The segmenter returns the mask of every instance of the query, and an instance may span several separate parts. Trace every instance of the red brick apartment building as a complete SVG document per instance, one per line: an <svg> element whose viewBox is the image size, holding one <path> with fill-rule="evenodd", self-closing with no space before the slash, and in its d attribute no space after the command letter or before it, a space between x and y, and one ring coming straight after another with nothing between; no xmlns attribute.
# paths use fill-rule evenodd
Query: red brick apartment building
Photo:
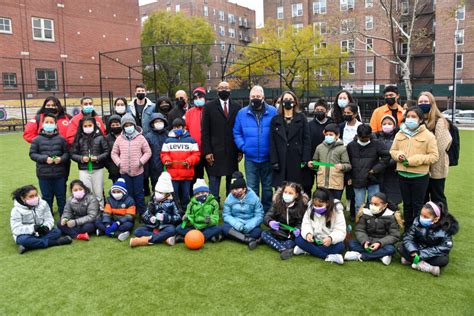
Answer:
<svg viewBox="0 0 474 316"><path fill-rule="evenodd" d="M21 92L25 92L25 99L41 99L56 92L62 98L64 91L71 99L87 94L99 97L99 52L140 47L140 25L138 0L91 0L85 1L63 0L0 0L0 69L2 80L0 87L0 100L17 99ZM116 95L129 95L128 69L115 62L103 62L103 77L111 79L104 81L104 94L111 90ZM134 50L127 54L122 54L120 61L127 65L140 63L140 50ZM138 81L141 76L134 74ZM124 78L114 80L112 78Z"/></svg>

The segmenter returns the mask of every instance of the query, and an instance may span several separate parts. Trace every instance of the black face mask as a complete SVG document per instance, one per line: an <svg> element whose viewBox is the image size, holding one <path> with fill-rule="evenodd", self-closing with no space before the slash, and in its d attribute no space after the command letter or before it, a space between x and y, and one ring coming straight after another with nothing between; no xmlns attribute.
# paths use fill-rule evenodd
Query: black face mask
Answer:
<svg viewBox="0 0 474 316"><path fill-rule="evenodd" d="M284 101L283 104L284 104L284 108L287 110L288 110L292 109L294 105L293 101Z"/></svg>
<svg viewBox="0 0 474 316"><path fill-rule="evenodd" d="M113 134L117 134L121 133L122 129L121 127L111 127L110 130Z"/></svg>
<svg viewBox="0 0 474 316"><path fill-rule="evenodd" d="M170 111L171 107L171 105L167 104L161 104L159 107L161 111L166 112L164 113L168 113Z"/></svg>
<svg viewBox="0 0 474 316"><path fill-rule="evenodd" d="M353 116L351 115L343 115L343 117L344 121L349 122L353 119Z"/></svg>
<svg viewBox="0 0 474 316"><path fill-rule="evenodd" d="M390 97L392 98L385 98L385 102L390 106L394 105L396 102L396 98L394 97Z"/></svg>
<svg viewBox="0 0 474 316"><path fill-rule="evenodd" d="M46 114L51 114L56 115L58 111L57 110L56 108L44 108L44 109L43 113Z"/></svg>
<svg viewBox="0 0 474 316"><path fill-rule="evenodd" d="M322 111L316 111L315 114L316 120L317 118L320 122L321 121L326 117L326 113Z"/></svg>
<svg viewBox="0 0 474 316"><path fill-rule="evenodd" d="M178 106L182 108L186 105L186 104L185 100L182 98L180 98L176 100L177 107Z"/></svg>
<svg viewBox="0 0 474 316"><path fill-rule="evenodd" d="M251 102L251 106L253 110L260 110L262 107L262 100L258 99L252 99Z"/></svg>
<svg viewBox="0 0 474 316"><path fill-rule="evenodd" d="M146 93L136 93L136 95L137 99L141 100L145 99L146 95Z"/></svg>
<svg viewBox="0 0 474 316"><path fill-rule="evenodd" d="M218 91L218 95L220 99L224 101L228 100L229 97L231 92L227 90L220 90L222 91Z"/></svg>

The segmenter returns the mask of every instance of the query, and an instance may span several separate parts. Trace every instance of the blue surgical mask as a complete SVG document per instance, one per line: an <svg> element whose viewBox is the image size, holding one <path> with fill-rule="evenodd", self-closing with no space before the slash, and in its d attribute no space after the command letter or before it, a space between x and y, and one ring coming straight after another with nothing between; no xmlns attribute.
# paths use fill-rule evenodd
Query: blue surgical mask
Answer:
<svg viewBox="0 0 474 316"><path fill-rule="evenodd" d="M366 142L362 142L361 140L357 140L358 144L365 147L366 146L369 144L370 144L370 140Z"/></svg>
<svg viewBox="0 0 474 316"><path fill-rule="evenodd" d="M414 118L406 118L405 123L406 127L411 130L415 130L419 127L419 123L418 119Z"/></svg>
<svg viewBox="0 0 474 316"><path fill-rule="evenodd" d="M433 224L433 220L428 218L425 218L421 216L420 215L419 220L420 224L424 227L426 228Z"/></svg>
<svg viewBox="0 0 474 316"><path fill-rule="evenodd" d="M198 107L204 106L205 102L205 100L203 99L198 99L194 100L194 105Z"/></svg>
<svg viewBox="0 0 474 316"><path fill-rule="evenodd" d="M335 139L335 137L331 135L327 135L326 134L325 139L324 141L328 144L330 144L334 143Z"/></svg>
<svg viewBox="0 0 474 316"><path fill-rule="evenodd" d="M43 130L48 133L53 133L56 128L56 124L52 123L47 123L43 124Z"/></svg>
<svg viewBox="0 0 474 316"><path fill-rule="evenodd" d="M426 104L418 104L418 108L419 106L425 115L426 114L430 112L432 106L430 106L432 105L428 103Z"/></svg>
<svg viewBox="0 0 474 316"><path fill-rule="evenodd" d="M183 129L176 129L175 131L174 129L174 133L177 137L181 137L184 133Z"/></svg>
<svg viewBox="0 0 474 316"><path fill-rule="evenodd" d="M87 105L83 106L83 110L82 108L83 113L88 114L92 113L94 110L94 106L92 105Z"/></svg>
<svg viewBox="0 0 474 316"><path fill-rule="evenodd" d="M205 195L201 195L197 197L196 198L197 201L202 204L205 202L208 196L206 193Z"/></svg>
<svg viewBox="0 0 474 316"><path fill-rule="evenodd" d="M295 196L291 194L285 193L283 193L282 196L283 201L286 203L291 203L295 200Z"/></svg>
<svg viewBox="0 0 474 316"><path fill-rule="evenodd" d="M131 125L133 126L128 126L124 128L125 133L128 134L132 134L135 130L135 126Z"/></svg>
<svg viewBox="0 0 474 316"><path fill-rule="evenodd" d="M349 104L349 100L347 99L338 99L338 102L337 102L340 108L344 108Z"/></svg>

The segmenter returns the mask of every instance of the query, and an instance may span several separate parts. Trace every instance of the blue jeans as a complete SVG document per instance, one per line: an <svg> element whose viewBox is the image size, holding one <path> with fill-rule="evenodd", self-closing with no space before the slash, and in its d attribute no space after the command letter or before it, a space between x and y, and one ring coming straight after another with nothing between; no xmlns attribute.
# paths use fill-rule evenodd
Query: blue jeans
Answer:
<svg viewBox="0 0 474 316"><path fill-rule="evenodd" d="M149 242L155 244L164 242L168 238L176 235L176 228L172 225L168 225L160 229L155 233L153 228L146 226L141 226L136 229L134 233L136 237L150 236L152 237Z"/></svg>
<svg viewBox="0 0 474 316"><path fill-rule="evenodd" d="M272 186L273 169L270 162L256 163L245 159L245 175L247 180L247 184L261 199L263 207L265 213L269 210L271 206L273 193ZM262 192L260 195L260 183L262 188Z"/></svg>
<svg viewBox="0 0 474 316"><path fill-rule="evenodd" d="M59 178L39 178L39 186L41 191L42 197L48 204L53 214L53 202L55 196L56 200L59 214L62 215L66 201L66 193L65 180L64 176Z"/></svg>
<svg viewBox="0 0 474 316"><path fill-rule="evenodd" d="M386 245L380 248L376 251L371 253L368 253L360 243L356 240L350 240L349 243L349 250L359 252L361 255L361 259L364 261L379 259L385 256L391 256L395 253L396 249L393 245Z"/></svg>
<svg viewBox="0 0 474 316"><path fill-rule="evenodd" d="M204 235L205 236L205 240L207 241L213 237L218 235L221 231L221 226L217 225L219 226L215 226L207 227L203 229L199 229ZM188 227L182 228L179 224L176 228L177 235L178 234L184 236L190 231L196 229L192 227Z"/></svg>
<svg viewBox="0 0 474 316"><path fill-rule="evenodd" d="M361 205L365 203L368 207L367 200L370 202L373 195L379 192L380 192L380 188L379 184L373 184L375 185L370 185L364 188L353 188L355 195L355 208L357 213ZM367 191L368 198L366 200L366 193Z"/></svg>
<svg viewBox="0 0 474 316"><path fill-rule="evenodd" d="M95 223L91 222L85 224L80 226L76 226L72 228L70 228L66 225L61 225L61 220L56 223L60 231L64 234L70 236L72 239L76 239L77 235L82 233L86 233L90 234L95 233L96 227L95 228Z"/></svg>
<svg viewBox="0 0 474 316"><path fill-rule="evenodd" d="M270 231L262 231L261 236L262 240L269 246L274 249L280 252L284 250L294 248L295 244L295 242L291 239L279 239L272 235Z"/></svg>
<svg viewBox="0 0 474 316"><path fill-rule="evenodd" d="M127 188L128 194L130 196L134 199L136 206L138 212L141 217L146 210L144 195L144 173L133 177L126 174L121 175L124 180L125 180Z"/></svg>
<svg viewBox="0 0 474 316"><path fill-rule="evenodd" d="M58 228L54 228L47 234L43 236L37 237L30 235L25 235L27 234L17 236L16 240L16 244L21 245L28 249L37 249L46 248L57 244L52 242L61 237L61 232Z"/></svg>
<svg viewBox="0 0 474 316"><path fill-rule="evenodd" d="M210 192L216 199L220 204L220 196L219 194L220 190L221 176L209 176L209 186ZM230 176L226 176L226 197L230 192L230 186L232 177Z"/></svg>
<svg viewBox="0 0 474 316"><path fill-rule="evenodd" d="M128 231L130 232L133 228L134 224L134 222L125 222L120 225L119 225L117 229L117 233L119 234L123 232ZM97 229L99 229L102 233L106 233L105 232L107 225L111 225L113 223L105 223L101 220L96 220L95 224Z"/></svg>
<svg viewBox="0 0 474 316"><path fill-rule="evenodd" d="M188 203L189 203L191 191L191 186L192 180L173 180L172 183L174 191L174 192L179 198L183 211L185 211Z"/></svg>
<svg viewBox="0 0 474 316"><path fill-rule="evenodd" d="M247 233L243 233L242 231L243 234L254 239L257 239L261 237L262 231L260 227L255 227L254 229ZM222 232L225 237L229 237L228 232L233 228L230 224L226 223L225 223L221 226L222 228Z"/></svg>
<svg viewBox="0 0 474 316"><path fill-rule="evenodd" d="M341 254L344 250L344 243L340 242L335 244L331 244L331 245L327 247L323 245L317 245L313 242L309 242L301 236L298 236L295 241L298 247L314 256L324 259L331 254Z"/></svg>

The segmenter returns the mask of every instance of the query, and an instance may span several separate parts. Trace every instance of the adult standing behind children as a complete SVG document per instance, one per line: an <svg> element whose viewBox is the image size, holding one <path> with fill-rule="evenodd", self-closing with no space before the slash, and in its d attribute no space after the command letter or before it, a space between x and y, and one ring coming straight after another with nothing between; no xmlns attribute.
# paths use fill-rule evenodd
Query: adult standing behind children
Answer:
<svg viewBox="0 0 474 316"><path fill-rule="evenodd" d="M94 107L93 100L90 96L85 96L80 99L81 111L71 119L68 128L66 136L66 140L69 145L73 143L75 137L78 130L79 123L83 118L88 117L92 117L96 122L97 127L100 129L103 135L106 135L105 125L100 116L96 113Z"/></svg>
<svg viewBox="0 0 474 316"><path fill-rule="evenodd" d="M398 88L395 86L386 86L384 90L384 98L385 104L375 109L372 114L370 121L370 124L373 131L375 133L382 131L382 126L381 121L382 117L387 115L391 115L395 120L397 127L402 123L404 110L402 106L398 103L400 97Z"/></svg>
<svg viewBox="0 0 474 316"><path fill-rule="evenodd" d="M134 118L136 126L138 126L142 128L144 135L148 132L149 128L149 124L152 114L155 110L155 105L150 99L146 97L146 88L144 84L140 83L135 86L135 96L132 100L128 105L128 112L132 114Z"/></svg>

